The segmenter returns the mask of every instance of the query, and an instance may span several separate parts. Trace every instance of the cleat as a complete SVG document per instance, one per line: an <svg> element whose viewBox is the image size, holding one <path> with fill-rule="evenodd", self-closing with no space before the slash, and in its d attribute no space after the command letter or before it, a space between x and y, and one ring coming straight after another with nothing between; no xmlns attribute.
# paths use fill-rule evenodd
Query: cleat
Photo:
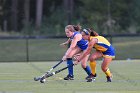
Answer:
<svg viewBox="0 0 140 93"><path fill-rule="evenodd" d="M107 76L106 75L107 81L108 82L112 82L112 75L111 77Z"/></svg>
<svg viewBox="0 0 140 93"><path fill-rule="evenodd" d="M86 78L87 82L94 82L95 81L95 77L93 76L96 76L92 74L87 77Z"/></svg>
<svg viewBox="0 0 140 93"><path fill-rule="evenodd" d="M90 75L85 78L87 81L89 77L90 79ZM95 79L97 76L96 72L95 75L91 74L94 76Z"/></svg>
<svg viewBox="0 0 140 93"><path fill-rule="evenodd" d="M74 80L74 76L72 75L68 75L63 79L66 80Z"/></svg>

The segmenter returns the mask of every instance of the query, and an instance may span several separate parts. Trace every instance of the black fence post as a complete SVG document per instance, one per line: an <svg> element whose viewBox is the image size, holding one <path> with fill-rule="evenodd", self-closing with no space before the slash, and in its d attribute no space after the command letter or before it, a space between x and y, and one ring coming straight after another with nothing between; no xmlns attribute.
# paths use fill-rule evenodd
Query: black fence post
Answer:
<svg viewBox="0 0 140 93"><path fill-rule="evenodd" d="M29 62L29 44L28 35L26 38L26 61Z"/></svg>

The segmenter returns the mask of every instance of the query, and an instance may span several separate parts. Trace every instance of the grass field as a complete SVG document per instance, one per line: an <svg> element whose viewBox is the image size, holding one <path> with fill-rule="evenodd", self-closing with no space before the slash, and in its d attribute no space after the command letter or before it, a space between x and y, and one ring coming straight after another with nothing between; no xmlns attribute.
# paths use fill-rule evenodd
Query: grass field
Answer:
<svg viewBox="0 0 140 93"><path fill-rule="evenodd" d="M34 76L38 76L42 74L47 70L51 68L53 65L57 63L58 62L44 62L20 63L0 63L0 93L140 93L140 70L139 72L140 66L140 60L116 60L110 64L110 68L113 73L113 82L109 83L106 83L106 79L104 73L102 72L100 67L101 61L98 61L97 66L97 71L98 77L97 77L95 82L85 82L86 73L82 69L80 65L75 66L74 71L75 69L75 80L71 81L65 81L59 78L62 78L67 75L67 70L64 71L52 77L48 78L47 82L44 84L40 84L39 82L35 82L33 79ZM61 68L65 66L65 63L62 63L56 70Z"/></svg>

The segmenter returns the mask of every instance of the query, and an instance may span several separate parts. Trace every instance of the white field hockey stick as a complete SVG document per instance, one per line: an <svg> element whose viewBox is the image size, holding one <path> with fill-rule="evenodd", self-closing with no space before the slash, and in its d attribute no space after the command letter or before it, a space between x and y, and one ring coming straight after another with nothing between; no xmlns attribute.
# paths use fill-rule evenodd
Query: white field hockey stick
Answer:
<svg viewBox="0 0 140 93"><path fill-rule="evenodd" d="M48 74L55 68L63 62L63 60L60 60L62 61L58 61L60 62L58 63L50 69L44 74L43 75L38 77L34 77L35 82L36 81L39 81L41 78L42 77L46 75L47 74Z"/></svg>
<svg viewBox="0 0 140 93"><path fill-rule="evenodd" d="M43 83L46 81L45 79L54 75L62 71L67 69L69 67L74 66L74 64L70 65L69 65L63 68L51 73L47 74L46 74L40 78L40 82Z"/></svg>

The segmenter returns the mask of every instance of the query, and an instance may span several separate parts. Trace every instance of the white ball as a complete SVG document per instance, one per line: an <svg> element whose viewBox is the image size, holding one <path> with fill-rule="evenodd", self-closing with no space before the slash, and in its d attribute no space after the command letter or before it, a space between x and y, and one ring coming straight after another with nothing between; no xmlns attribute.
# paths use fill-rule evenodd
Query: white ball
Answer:
<svg viewBox="0 0 140 93"><path fill-rule="evenodd" d="M45 79L41 80L44 82L47 80Z"/></svg>

